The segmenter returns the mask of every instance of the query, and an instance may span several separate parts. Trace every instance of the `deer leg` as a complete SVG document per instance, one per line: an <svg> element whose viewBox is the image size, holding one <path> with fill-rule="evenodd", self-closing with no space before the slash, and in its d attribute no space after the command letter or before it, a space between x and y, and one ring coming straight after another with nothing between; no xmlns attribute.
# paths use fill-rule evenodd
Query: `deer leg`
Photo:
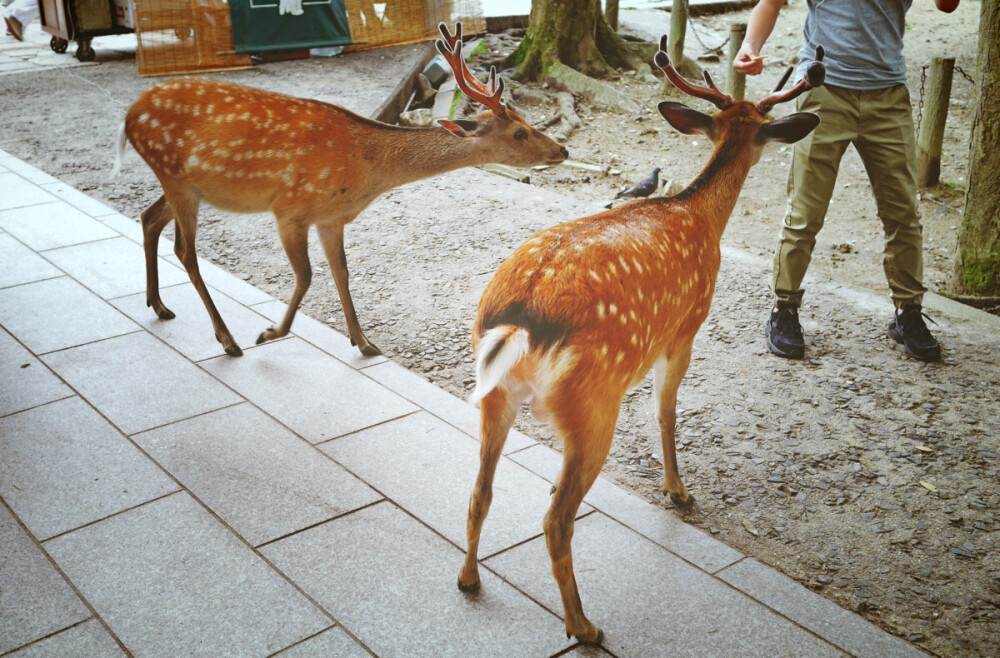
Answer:
<svg viewBox="0 0 1000 658"><path fill-rule="evenodd" d="M312 272L308 255L308 223L282 220L278 220L279 236L293 270L296 282L293 294L280 325L271 327L261 333L255 343L260 344L266 341L286 336L289 332L295 315L302 300L311 283Z"/></svg>
<svg viewBox="0 0 1000 658"><path fill-rule="evenodd" d="M694 504L694 497L690 495L680 478L677 466L675 447L676 404L679 385L689 366L693 344L693 336L675 343L664 358L656 363L654 373L654 389L658 404L658 422L660 427L664 466L664 490L679 509L688 509Z"/></svg>
<svg viewBox="0 0 1000 658"><path fill-rule="evenodd" d="M501 387L497 387L484 397L480 404L481 432L480 470L470 499L467 526L467 535L468 547L466 558L458 579L458 588L464 591L474 591L480 588L480 580L478 569L478 547L481 530L492 500L492 485L495 472L506 439L524 395L516 395Z"/></svg>
<svg viewBox="0 0 1000 658"><path fill-rule="evenodd" d="M588 405L587 413L579 413L579 405L547 405L556 410L556 426L560 428L564 444L564 464L556 484L552 502L544 521L546 543L551 558L553 574L559 587L564 609L567 636L574 636L583 643L600 644L604 633L588 620L584 614L574 572L571 545L576 514L584 497L599 474L608 454L622 397L610 395L615 405L596 405L594 398L578 397Z"/></svg>
<svg viewBox="0 0 1000 658"><path fill-rule="evenodd" d="M216 338L222 345L226 353L232 356L242 356L242 351L230 333L216 307L200 274L195 246L199 200L192 192L185 195L174 193L167 198L176 220L175 253L185 268L191 281L202 300L211 318Z"/></svg>
<svg viewBox="0 0 1000 658"><path fill-rule="evenodd" d="M152 308L159 318L164 320L175 318L175 314L164 305L159 295L157 246L160 235L164 227L173 219L173 215L165 196L162 195L140 215L143 232L146 269L147 306Z"/></svg>
<svg viewBox="0 0 1000 658"><path fill-rule="evenodd" d="M349 290L349 275L343 243L343 234L344 226L349 220L343 224L327 225L317 225L317 230L324 248L338 291L352 345L357 346L364 356L377 356L382 353L373 343L369 342L361 329Z"/></svg>

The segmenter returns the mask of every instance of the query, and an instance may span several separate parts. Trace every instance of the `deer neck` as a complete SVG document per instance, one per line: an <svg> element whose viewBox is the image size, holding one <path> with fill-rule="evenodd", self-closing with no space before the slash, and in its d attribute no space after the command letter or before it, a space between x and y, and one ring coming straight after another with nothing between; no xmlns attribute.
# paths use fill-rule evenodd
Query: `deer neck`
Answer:
<svg viewBox="0 0 1000 658"><path fill-rule="evenodd" d="M382 185L387 189L418 180L431 177L460 168L479 164L488 161L488 156L481 152L480 140L472 138L459 138L442 128L435 128L410 130L386 129L380 134L375 134L369 144L368 157L382 174Z"/></svg>
<svg viewBox="0 0 1000 658"><path fill-rule="evenodd" d="M678 202L682 201L698 216L703 218L713 229L720 241L752 164L750 150L735 140L725 140L717 147L709 161L695 180L684 190L673 198Z"/></svg>

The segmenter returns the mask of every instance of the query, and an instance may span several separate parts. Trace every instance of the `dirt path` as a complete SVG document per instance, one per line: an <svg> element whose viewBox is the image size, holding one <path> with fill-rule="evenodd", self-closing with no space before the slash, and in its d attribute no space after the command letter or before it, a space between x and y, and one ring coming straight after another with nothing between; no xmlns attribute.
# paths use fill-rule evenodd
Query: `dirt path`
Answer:
<svg viewBox="0 0 1000 658"><path fill-rule="evenodd" d="M803 314L810 358L801 364L782 361L768 355L760 332L770 304L769 259L783 207L789 152L773 146L751 173L723 241L727 248L711 316L696 341L694 360L680 392L678 434L682 477L700 503L687 520L925 649L941 655L1000 655L1000 558L995 544L1000 521L997 466L1000 449L1000 339L994 325L968 324L941 310L937 332L948 352L943 363L926 365L903 358L883 333L891 309L881 268L881 232L862 165L853 151L845 158L830 213L816 249ZM678 135L655 112L661 88L643 73L613 81L644 108L635 116L577 106L584 125L566 143L574 159L619 169L624 175L607 175L560 167L536 173L517 196L535 199L536 213L524 214L495 190L497 179L479 171L462 172L397 189L377 200L346 232L352 289L367 334L392 358L463 398L472 388L469 330L478 297L499 262L535 230L600 209L619 190L661 165L664 178L687 184L710 155L707 141ZM128 103L153 81L136 79L128 62L2 79L5 125L0 147L134 217L159 195L154 177L133 153L119 179L108 181L112 137ZM270 216L231 216L205 208L200 225L199 253L285 301L294 284ZM973 87L956 75L941 177L948 184L923 199L927 281L932 290L943 288L950 274L964 178ZM605 474L646 498L668 507L661 494L660 446L648 380L627 397ZM973 74L979 4L966 0L950 18L936 12L930 0L919 0L909 14L906 52L916 106L921 68L932 55L954 56L965 71ZM304 96L349 99L352 91L326 88L321 62L284 62L221 77ZM766 74L748 81L748 98L763 95L797 51L804 7L796 0L783 13L768 49ZM302 311L344 331L341 309L316 240L310 252L316 275ZM746 12L698 20L711 44ZM546 429L523 417L518 428L558 448ZM555 110L545 103L523 108L534 122ZM725 80L721 63L706 63L717 80ZM846 291L843 283L871 290L870 296Z"/></svg>

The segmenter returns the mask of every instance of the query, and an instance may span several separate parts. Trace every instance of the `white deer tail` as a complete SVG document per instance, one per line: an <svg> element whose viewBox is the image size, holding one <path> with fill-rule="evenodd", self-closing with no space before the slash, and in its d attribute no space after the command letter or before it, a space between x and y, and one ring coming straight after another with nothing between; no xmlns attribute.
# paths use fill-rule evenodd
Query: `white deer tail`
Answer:
<svg viewBox="0 0 1000 658"><path fill-rule="evenodd" d="M119 129L116 141L116 158L110 176L112 179L116 177L120 171L126 148L125 122L123 121Z"/></svg>
<svg viewBox="0 0 1000 658"><path fill-rule="evenodd" d="M476 361L476 387L469 399L473 404L477 403L498 385L509 372L527 355L530 346L528 331L522 327L511 325L503 325L489 329L478 343Z"/></svg>

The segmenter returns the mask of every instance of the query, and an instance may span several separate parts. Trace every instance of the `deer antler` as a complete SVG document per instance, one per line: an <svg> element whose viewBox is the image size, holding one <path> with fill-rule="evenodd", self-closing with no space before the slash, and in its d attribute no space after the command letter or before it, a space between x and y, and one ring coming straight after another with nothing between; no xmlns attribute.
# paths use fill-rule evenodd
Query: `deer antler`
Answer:
<svg viewBox="0 0 1000 658"><path fill-rule="evenodd" d="M491 67L488 83L483 84L468 70L462 52L462 23L457 21L455 35L451 34L446 24L442 22L439 27L443 37L435 42L436 47L452 68L458 87L471 99L483 105L495 114L502 117L506 115L506 107L501 99L505 84L503 79L498 79L495 67Z"/></svg>
<svg viewBox="0 0 1000 658"><path fill-rule="evenodd" d="M675 86L683 92L689 95L709 101L721 110L725 109L733 103L732 97L722 92L714 83L706 70L704 75L707 86L696 85L689 82L674 68L666 52L667 46L667 35L662 35L660 42L659 49L654 58L655 63Z"/></svg>
<svg viewBox="0 0 1000 658"><path fill-rule="evenodd" d="M817 87L822 86L825 80L825 67L822 63L825 53L823 46L817 46L815 59L807 68L805 77L789 90L783 93L779 93L782 88L792 73L792 67L788 68L783 76L772 92L756 104L763 115L770 111L777 104L793 99L808 90Z"/></svg>

